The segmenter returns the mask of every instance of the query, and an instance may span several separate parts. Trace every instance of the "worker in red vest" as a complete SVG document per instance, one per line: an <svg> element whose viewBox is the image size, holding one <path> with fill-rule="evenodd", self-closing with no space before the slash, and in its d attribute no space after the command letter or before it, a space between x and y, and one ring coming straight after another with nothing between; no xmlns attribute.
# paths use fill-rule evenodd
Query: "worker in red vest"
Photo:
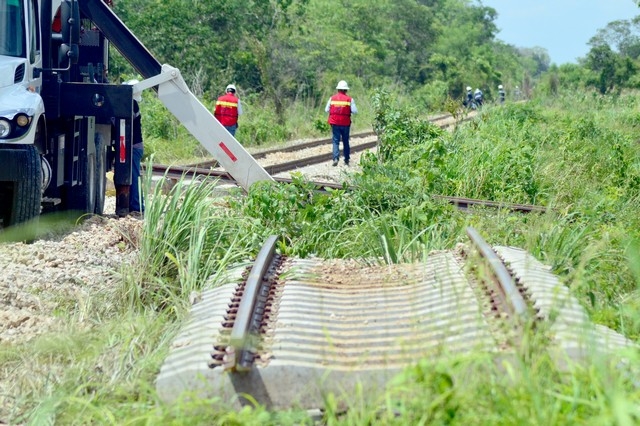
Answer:
<svg viewBox="0 0 640 426"><path fill-rule="evenodd" d="M238 116L243 114L241 103L239 99L236 95L236 86L230 83L226 88L226 93L218 98L215 107L214 115L221 124L228 130L231 135L235 136L235 133L238 127Z"/></svg>
<svg viewBox="0 0 640 426"><path fill-rule="evenodd" d="M341 80L335 88L339 91L329 99L325 108L325 112L329 113L328 122L332 128L333 154L333 167L338 165L340 151L339 150L340 141L342 138L344 161L345 165L349 166L350 156L349 136L351 123L351 114L357 113L357 108L354 100L346 94L349 89L346 81Z"/></svg>

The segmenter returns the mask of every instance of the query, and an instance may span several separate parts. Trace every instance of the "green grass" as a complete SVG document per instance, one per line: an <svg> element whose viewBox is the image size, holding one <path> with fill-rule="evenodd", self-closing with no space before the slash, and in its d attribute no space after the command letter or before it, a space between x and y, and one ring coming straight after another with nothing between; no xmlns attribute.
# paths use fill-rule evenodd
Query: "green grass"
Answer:
<svg viewBox="0 0 640 426"><path fill-rule="evenodd" d="M303 411L271 412L260 406L235 412L219 400L185 400L168 406L160 402L152 384L177 330L188 314L190 295L221 282L225 268L253 258L268 235L281 235L278 250L289 256L362 259L373 264L421 261L430 250L450 249L467 240L465 228L473 225L491 244L522 247L551 268L588 310L593 320L637 339L640 334L640 215L640 122L637 97L593 98L593 102L581 102L571 95L485 109L478 119L450 134L437 130L410 111L393 107L393 100L382 94L371 106L385 106L371 113L384 132L379 154L362 157L362 173L350 177L358 189L318 193L300 176L293 185L257 184L247 195L211 196L213 188L206 182L187 186L183 181L166 194L147 183L150 195L142 235L130 243L140 246L138 263L121 271L121 286L87 303L83 323L71 315L66 333L38 338L30 345L0 347L0 367L16 378L12 394L16 399L11 421L35 424L201 424L248 425L312 424ZM599 357L561 370L537 342L509 357L497 359L486 354L450 355L438 360L418 360L384 389L361 389L349 395L327 395L324 425L486 424L496 425L636 424L640 421L637 353L627 353L623 364ZM453 195L517 203L536 203L549 208L545 214L518 214L503 210L482 209L467 214L432 198L431 194ZM540 343L541 336L526 336Z"/></svg>

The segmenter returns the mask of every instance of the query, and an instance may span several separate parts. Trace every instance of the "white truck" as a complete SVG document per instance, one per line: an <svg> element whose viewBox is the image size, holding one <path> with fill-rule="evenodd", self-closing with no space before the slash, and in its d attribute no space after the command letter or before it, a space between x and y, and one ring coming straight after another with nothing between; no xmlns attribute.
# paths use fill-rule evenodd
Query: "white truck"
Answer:
<svg viewBox="0 0 640 426"><path fill-rule="evenodd" d="M112 11L110 7L111 0L0 0L0 226L5 227L29 221L48 211L74 211L80 214L103 214L105 194L106 171L113 167L116 190L116 215L127 215L131 180L133 95L153 87L163 103L244 189L259 180L273 179L214 117L210 111L190 92L178 69L160 64ZM109 83L106 78L108 67L108 49L110 42L145 79L134 86ZM115 154L112 162L106 154L111 145Z"/></svg>

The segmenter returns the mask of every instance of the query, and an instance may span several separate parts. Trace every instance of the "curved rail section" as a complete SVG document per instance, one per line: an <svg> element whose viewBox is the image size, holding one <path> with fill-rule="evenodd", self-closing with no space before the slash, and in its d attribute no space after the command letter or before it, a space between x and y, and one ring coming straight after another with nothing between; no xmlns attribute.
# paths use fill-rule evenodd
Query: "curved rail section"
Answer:
<svg viewBox="0 0 640 426"><path fill-rule="evenodd" d="M517 289L513 278L501 260L492 249L474 228L468 226L467 234L476 248L484 259L488 262L492 273L497 281L496 287L503 301L508 305L511 312L520 318L526 319L527 313L527 306L519 290Z"/></svg>
<svg viewBox="0 0 640 426"><path fill-rule="evenodd" d="M507 302L503 303L479 285L484 279L469 274L465 262L475 262L473 256L464 260L458 252L444 251L432 253L425 261L415 264L372 266L349 260L285 259L275 252L276 237L270 237L250 272L243 272L244 279L230 278L228 283L203 293L202 301L194 305L190 321L177 337L156 381L158 393L164 401L170 402L182 397L215 397L240 406L256 401L271 409L320 408L330 393L341 399L353 395L358 386L375 392L382 389L391 378L420 359L436 359L453 354L482 352L506 359L519 349L519 339L512 339L513 319L535 313L535 321L549 326L526 330L530 332L549 332L549 349L560 363L583 358L596 350L621 348L632 344L622 336L608 329L592 325L579 305L557 278L525 251L511 248L490 248L472 227L467 230L474 248L487 260L499 291Z"/></svg>

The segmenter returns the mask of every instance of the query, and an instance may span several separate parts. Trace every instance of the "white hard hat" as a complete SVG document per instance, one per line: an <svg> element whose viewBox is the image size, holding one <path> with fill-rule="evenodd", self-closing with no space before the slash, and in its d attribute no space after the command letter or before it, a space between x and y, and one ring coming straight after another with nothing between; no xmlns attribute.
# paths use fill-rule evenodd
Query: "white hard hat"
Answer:
<svg viewBox="0 0 640 426"><path fill-rule="evenodd" d="M500 84L498 87L499 89L503 89L503 85Z"/></svg>
<svg viewBox="0 0 640 426"><path fill-rule="evenodd" d="M469 86L467 86L466 89L467 91L471 91L473 89Z"/></svg>
<svg viewBox="0 0 640 426"><path fill-rule="evenodd" d="M237 87L233 84L228 84L226 87L226 92L232 91L235 92L237 91L236 88Z"/></svg>
<svg viewBox="0 0 640 426"><path fill-rule="evenodd" d="M129 85L133 85L131 86L138 84L140 81L136 79L132 79L125 82L122 84ZM141 93L139 92L133 94L133 99L137 101L137 102L141 102L142 100Z"/></svg>
<svg viewBox="0 0 640 426"><path fill-rule="evenodd" d="M349 88L347 82L343 80L340 80L336 87L337 90L349 90Z"/></svg>
<svg viewBox="0 0 640 426"><path fill-rule="evenodd" d="M479 87L478 89L477 87L474 93L479 93L480 91Z"/></svg>

